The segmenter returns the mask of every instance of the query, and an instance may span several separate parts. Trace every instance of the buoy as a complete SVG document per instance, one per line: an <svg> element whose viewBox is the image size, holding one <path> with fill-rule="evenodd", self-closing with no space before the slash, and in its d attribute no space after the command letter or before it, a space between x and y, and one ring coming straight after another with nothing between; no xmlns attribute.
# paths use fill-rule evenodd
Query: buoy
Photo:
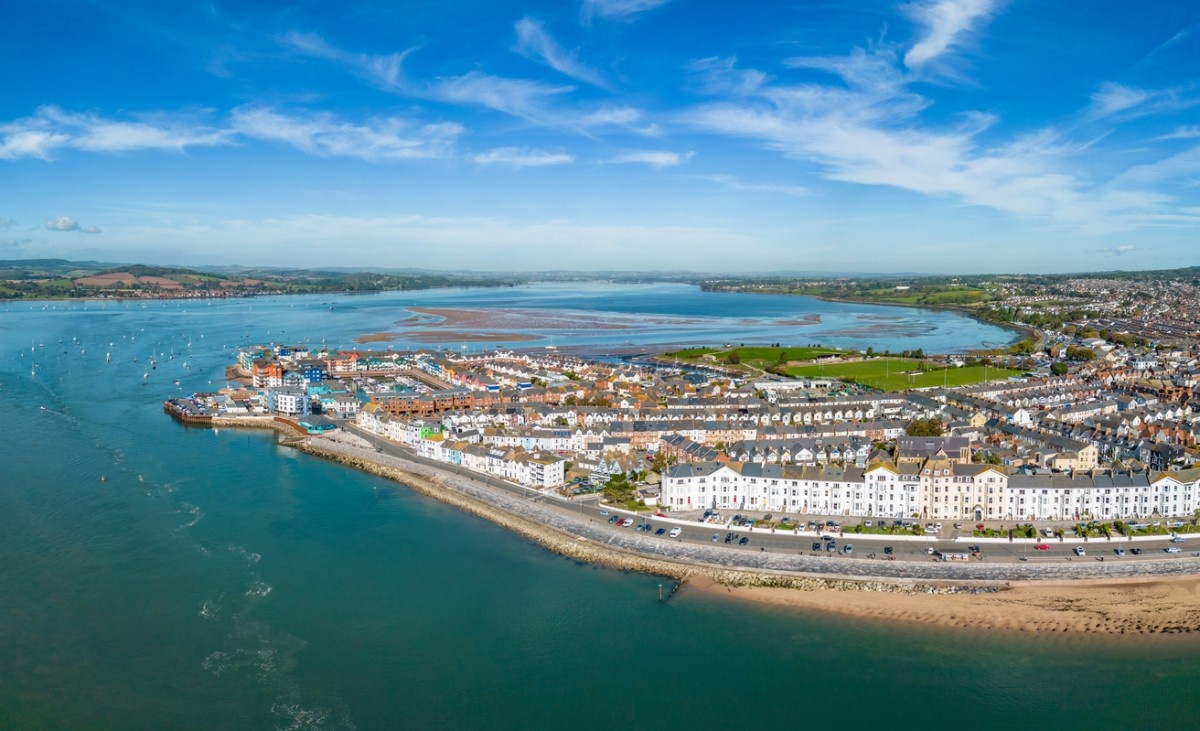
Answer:
<svg viewBox="0 0 1200 731"><path fill-rule="evenodd" d="M106 477L102 475L100 479L102 483L103 482L106 482Z"/></svg>

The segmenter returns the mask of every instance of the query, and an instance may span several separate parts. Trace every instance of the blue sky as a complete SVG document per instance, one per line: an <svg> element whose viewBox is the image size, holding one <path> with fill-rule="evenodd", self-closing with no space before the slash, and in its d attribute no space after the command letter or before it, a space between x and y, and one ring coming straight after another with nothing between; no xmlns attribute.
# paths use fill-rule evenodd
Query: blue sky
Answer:
<svg viewBox="0 0 1200 731"><path fill-rule="evenodd" d="M605 269L908 271L971 273L1157 268L1200 264L1200 4L1183 2L946 0L823 2L660 0L467 1L238 3L46 2L10 6L0 27L0 64L6 78L0 113L0 258L58 257L182 264L415 267L488 270Z"/></svg>

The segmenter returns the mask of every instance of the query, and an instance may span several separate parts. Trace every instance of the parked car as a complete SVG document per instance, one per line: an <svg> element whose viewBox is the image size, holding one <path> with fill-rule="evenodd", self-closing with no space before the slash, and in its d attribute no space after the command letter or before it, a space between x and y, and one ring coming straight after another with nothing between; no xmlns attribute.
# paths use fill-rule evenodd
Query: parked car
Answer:
<svg viewBox="0 0 1200 731"><path fill-rule="evenodd" d="M602 516L607 516L609 515L609 511L607 510L601 510L598 514Z"/></svg>
<svg viewBox="0 0 1200 731"><path fill-rule="evenodd" d="M1171 544L1172 543L1184 543L1185 539L1181 536L1175 536L1170 539Z"/></svg>
<svg viewBox="0 0 1200 731"><path fill-rule="evenodd" d="M739 541L738 540L739 545L747 545L749 540L748 536L745 536L741 537Z"/></svg>
<svg viewBox="0 0 1200 731"><path fill-rule="evenodd" d="M726 543L730 543L733 541L734 535L732 532L730 532L726 534L724 542Z"/></svg>
<svg viewBox="0 0 1200 731"><path fill-rule="evenodd" d="M1043 551L1049 549L1049 546L1045 544L1037 544L1033 547L1037 550Z"/></svg>
<svg viewBox="0 0 1200 731"><path fill-rule="evenodd" d="M1122 557L1126 555L1126 552L1124 548L1116 548L1115 553L1118 557Z"/></svg>
<svg viewBox="0 0 1200 731"><path fill-rule="evenodd" d="M1139 547L1135 547L1129 550L1134 555L1139 555L1142 553L1142 549Z"/></svg>
<svg viewBox="0 0 1200 731"><path fill-rule="evenodd" d="M682 532L682 527L677 526L672 528L668 535L671 538L676 538L680 536Z"/></svg>
<svg viewBox="0 0 1200 731"><path fill-rule="evenodd" d="M883 550L886 555L890 555L893 554L894 550L892 546L885 546Z"/></svg>
<svg viewBox="0 0 1200 731"><path fill-rule="evenodd" d="M815 541L812 543L811 550L814 551L820 551L822 546L822 545L819 541Z"/></svg>
<svg viewBox="0 0 1200 731"><path fill-rule="evenodd" d="M710 541L715 543L719 541L720 537L718 533L713 533Z"/></svg>
<svg viewBox="0 0 1200 731"><path fill-rule="evenodd" d="M852 544L846 544L843 549L843 553L848 554L854 553L853 552L853 548Z"/></svg>
<svg viewBox="0 0 1200 731"><path fill-rule="evenodd" d="M831 553L836 552L837 548L836 543L832 542L831 542L827 545L826 550Z"/></svg>
<svg viewBox="0 0 1200 731"><path fill-rule="evenodd" d="M660 536L666 533L666 529L661 527L656 530L654 534L657 536Z"/></svg>
<svg viewBox="0 0 1200 731"><path fill-rule="evenodd" d="M1180 553L1181 549L1176 546L1171 546L1164 549L1166 553Z"/></svg>
<svg viewBox="0 0 1200 731"><path fill-rule="evenodd" d="M1077 546L1073 549L1076 556L1082 556L1086 555L1085 549L1081 546Z"/></svg>
<svg viewBox="0 0 1200 731"><path fill-rule="evenodd" d="M619 516L614 515L610 517L609 516L608 523L612 524L617 522L621 519L620 518Z"/></svg>
<svg viewBox="0 0 1200 731"><path fill-rule="evenodd" d="M955 522L952 526L956 529L962 529L963 525L961 522Z"/></svg>

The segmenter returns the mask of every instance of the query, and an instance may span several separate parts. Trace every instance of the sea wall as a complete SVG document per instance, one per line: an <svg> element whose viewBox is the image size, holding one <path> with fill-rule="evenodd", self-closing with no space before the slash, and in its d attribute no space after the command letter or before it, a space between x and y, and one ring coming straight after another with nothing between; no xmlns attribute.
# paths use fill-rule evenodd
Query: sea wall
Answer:
<svg viewBox="0 0 1200 731"><path fill-rule="evenodd" d="M775 587L809 591L826 590L940 594L999 591L1008 585L1002 581L948 581L880 578L870 579L834 576L808 576L789 573L701 564L631 552L592 538L565 531L518 514L521 506L530 506L531 502L502 494L481 492L489 489L480 485L474 495L464 493L463 484L451 484L452 476L436 474L424 465L411 462L408 469L383 463L373 454L366 454L352 446L324 439L307 439L295 444L302 451L402 483L415 491L492 522L571 559L626 570L669 577L681 581L701 576L721 585L743 587Z"/></svg>

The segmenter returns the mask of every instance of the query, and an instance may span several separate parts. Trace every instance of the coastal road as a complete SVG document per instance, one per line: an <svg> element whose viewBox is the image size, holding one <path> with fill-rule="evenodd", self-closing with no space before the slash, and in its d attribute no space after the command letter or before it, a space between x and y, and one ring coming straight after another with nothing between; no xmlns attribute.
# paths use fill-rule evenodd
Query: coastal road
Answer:
<svg viewBox="0 0 1200 731"><path fill-rule="evenodd" d="M1141 574L1140 565L1145 565L1145 575L1172 575L1180 571L1164 570L1165 559L1195 559L1200 538L1185 539L1183 544L1172 543L1168 538L1140 541L1094 539L1080 544L1047 540L1043 551L1021 542L981 543L980 557L961 562L943 562L927 553L927 547L944 553L965 554L972 542L933 537L923 541L895 540L883 535L774 531L767 529L731 530L723 524L667 520L601 507L594 502L551 497L493 476L417 456L412 449L353 427L346 429L373 444L378 454L426 466L442 474L455 475L528 503L537 503L539 513L557 513L573 523L585 520L610 541L619 538L619 546L641 553L650 553L706 562L812 572L817 564L823 567L822 573L901 575L918 578L959 578L951 574L969 573L980 578L996 578L985 565L1006 564L1013 579L1029 572L1029 578L1062 578ZM633 518L635 525L624 529L607 523L613 514ZM660 528L667 530L680 525L683 534L677 539L653 535ZM838 551L829 553L821 536L834 536ZM650 532L637 531L635 524L649 522ZM895 560L889 561L883 549L890 545ZM1076 545L1084 546L1085 556L1078 556L1073 550ZM923 563L925 570L900 567ZM1180 553L1166 553L1169 547L1180 547ZM843 552L847 544L854 546L851 555ZM1117 556L1117 547L1125 548L1126 556ZM805 568L793 567L796 558L801 560ZM821 543L821 550L813 551L813 543ZM732 532L731 543L725 544L725 537ZM1131 553L1134 547L1141 549L1141 555ZM742 537L748 538L746 546L739 543ZM1136 564L1121 569L1120 564ZM861 569L847 570L857 564Z"/></svg>

